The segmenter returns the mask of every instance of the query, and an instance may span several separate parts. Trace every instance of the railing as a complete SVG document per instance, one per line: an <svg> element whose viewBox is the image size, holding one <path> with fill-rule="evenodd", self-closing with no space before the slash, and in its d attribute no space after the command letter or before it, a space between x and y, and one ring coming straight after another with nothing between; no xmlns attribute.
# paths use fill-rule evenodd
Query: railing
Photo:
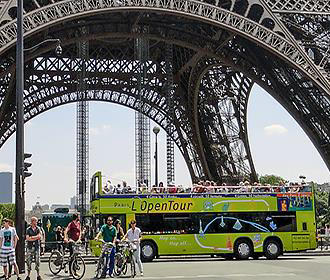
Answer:
<svg viewBox="0 0 330 280"><path fill-rule="evenodd" d="M176 186L158 187L151 187L149 188L144 186L132 189L131 187L121 188L116 187L107 191L103 191L102 195L108 196L117 195L122 195L151 194L149 195L158 194L217 194L246 193L299 193L312 192L312 187L308 185L285 185L281 186L257 185L259 186L251 185L227 186L212 186L198 185L194 185L191 187Z"/></svg>

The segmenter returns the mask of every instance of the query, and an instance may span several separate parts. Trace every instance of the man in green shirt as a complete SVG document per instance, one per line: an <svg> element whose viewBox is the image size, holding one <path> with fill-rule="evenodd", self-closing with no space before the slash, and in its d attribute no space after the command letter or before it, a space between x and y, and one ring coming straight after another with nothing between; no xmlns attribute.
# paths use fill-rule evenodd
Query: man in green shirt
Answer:
<svg viewBox="0 0 330 280"><path fill-rule="evenodd" d="M117 232L116 228L113 225L113 218L110 216L108 216L106 224L103 225L100 230L95 239L99 240L101 234L102 234L103 240L108 243L112 243L113 245L113 249L112 247L111 253L106 255L106 261L107 265L106 265L102 275L101 277L103 278L107 277L106 276L108 270L109 272L110 277L114 277L113 275L115 256L115 244L116 240Z"/></svg>

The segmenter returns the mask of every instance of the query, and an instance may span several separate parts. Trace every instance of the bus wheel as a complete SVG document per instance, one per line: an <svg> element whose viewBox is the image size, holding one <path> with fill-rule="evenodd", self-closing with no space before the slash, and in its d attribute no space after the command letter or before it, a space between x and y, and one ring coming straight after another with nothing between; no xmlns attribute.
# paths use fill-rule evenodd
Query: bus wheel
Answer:
<svg viewBox="0 0 330 280"><path fill-rule="evenodd" d="M156 247L154 243L150 241L142 241L141 244L141 260L144 262L149 262L153 260L156 257L157 251Z"/></svg>
<svg viewBox="0 0 330 280"><path fill-rule="evenodd" d="M278 257L281 253L281 247L280 243L276 240L274 239L270 239L266 241L264 245L264 255L265 255L267 259L277 259Z"/></svg>
<svg viewBox="0 0 330 280"><path fill-rule="evenodd" d="M252 247L250 243L247 239L239 239L235 244L234 249L234 253L237 259L241 260L245 260L249 258L252 255L253 251Z"/></svg>

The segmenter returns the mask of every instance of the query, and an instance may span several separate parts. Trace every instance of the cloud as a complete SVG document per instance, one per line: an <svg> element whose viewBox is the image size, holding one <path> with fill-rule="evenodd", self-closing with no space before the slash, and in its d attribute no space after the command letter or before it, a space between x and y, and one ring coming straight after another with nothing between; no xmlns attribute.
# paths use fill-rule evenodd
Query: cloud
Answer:
<svg viewBox="0 0 330 280"><path fill-rule="evenodd" d="M89 128L89 134L92 136L96 136L100 135L100 129L98 128Z"/></svg>
<svg viewBox="0 0 330 280"><path fill-rule="evenodd" d="M104 124L99 127L91 127L89 130L90 135L95 136L97 136L108 133L110 130L111 132L111 125Z"/></svg>
<svg viewBox="0 0 330 280"><path fill-rule="evenodd" d="M288 129L281 125L277 124L274 124L264 127L264 131L267 136L280 135L284 134L288 132Z"/></svg>
<svg viewBox="0 0 330 280"><path fill-rule="evenodd" d="M14 171L14 167L8 164L2 163L0 163L0 172L12 172Z"/></svg>
<svg viewBox="0 0 330 280"><path fill-rule="evenodd" d="M107 125L105 123L102 127L102 130L105 132L111 130L111 125Z"/></svg>

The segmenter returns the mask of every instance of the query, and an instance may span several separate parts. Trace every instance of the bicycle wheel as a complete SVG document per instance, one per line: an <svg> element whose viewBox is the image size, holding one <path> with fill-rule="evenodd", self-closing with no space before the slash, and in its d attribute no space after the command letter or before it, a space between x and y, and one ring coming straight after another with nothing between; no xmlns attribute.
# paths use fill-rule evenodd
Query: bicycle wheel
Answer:
<svg viewBox="0 0 330 280"><path fill-rule="evenodd" d="M125 261L122 268L122 275L126 275L127 273L127 260L125 260Z"/></svg>
<svg viewBox="0 0 330 280"><path fill-rule="evenodd" d="M117 276L117 277L121 275L124 263L124 258L122 254L120 253L116 253L115 255L114 272L115 276Z"/></svg>
<svg viewBox="0 0 330 280"><path fill-rule="evenodd" d="M75 256L73 261L72 262L70 268L71 273L72 271L72 277L77 280L81 279L84 277L86 268L85 265L85 263L82 257L80 256Z"/></svg>
<svg viewBox="0 0 330 280"><path fill-rule="evenodd" d="M97 263L96 268L95 277L96 279L100 279L102 275L102 273L104 269L104 264L105 262L103 257L101 256L100 256Z"/></svg>
<svg viewBox="0 0 330 280"><path fill-rule="evenodd" d="M50 256L48 261L49 269L50 270L52 274L56 275L61 271L62 267L63 260L62 258L62 254L58 251L53 251Z"/></svg>

